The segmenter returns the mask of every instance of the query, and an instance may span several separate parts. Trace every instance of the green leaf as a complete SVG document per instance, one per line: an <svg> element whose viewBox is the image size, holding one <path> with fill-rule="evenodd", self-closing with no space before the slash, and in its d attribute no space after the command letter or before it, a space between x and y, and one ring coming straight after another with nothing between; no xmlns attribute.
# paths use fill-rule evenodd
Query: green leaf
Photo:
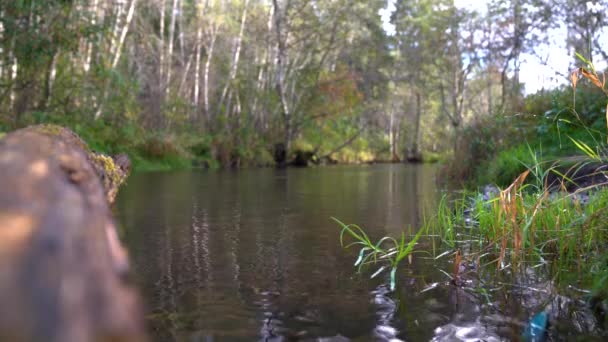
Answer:
<svg viewBox="0 0 608 342"><path fill-rule="evenodd" d="M584 141L577 140L569 136L568 137L576 146L579 150L580 150L590 158L599 161L601 160L601 158L597 152L593 150L590 146L583 142Z"/></svg>

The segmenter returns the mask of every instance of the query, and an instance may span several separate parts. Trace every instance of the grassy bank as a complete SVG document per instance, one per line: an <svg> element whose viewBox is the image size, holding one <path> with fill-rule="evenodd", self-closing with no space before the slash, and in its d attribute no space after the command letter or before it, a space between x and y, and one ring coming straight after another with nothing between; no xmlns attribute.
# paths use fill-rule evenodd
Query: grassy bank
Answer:
<svg viewBox="0 0 608 342"><path fill-rule="evenodd" d="M502 114L491 115L469 124L462 132L456 152L445 172L450 181L468 188L474 188L488 184L495 184L501 187L506 187L521 173L535 165L541 164L546 168L553 166L568 168L572 166L567 160L576 156L591 157L588 153L581 149L581 144L587 146L600 158L605 157L606 145L606 90L592 81L583 81L579 79L575 84L548 91L544 90L526 97L522 107ZM589 70L586 75L597 78Z"/></svg>
<svg viewBox="0 0 608 342"><path fill-rule="evenodd" d="M446 176L473 190L446 194L434 214L427 217L418 231L431 240L441 242L432 244L434 257L453 257L454 271L447 275L457 287L462 273L492 274L484 286L493 286L495 279L509 279L512 284L542 269L542 280L552 283L558 291L573 287L589 295L587 299L594 309L599 306L608 307L608 257L604 254L608 247L608 184L603 167L606 163L606 99L608 92L591 66L572 75L573 86L531 96L526 99L526 114L502 115L477 121L467 127L460 136L452 163L447 165ZM376 242L370 241L359 227L340 224L343 236L347 232L354 241L350 246L361 246L357 265L383 263L382 269L395 269L401 259L395 258L406 246L408 256L420 235L398 241L388 236ZM583 76L589 80L591 84L576 83ZM487 184L497 184L478 193Z"/></svg>
<svg viewBox="0 0 608 342"><path fill-rule="evenodd" d="M608 259L604 253L608 246L608 193L604 167L606 163L606 102L608 91L592 64L581 58L585 65L571 74L572 86L545 92L541 92L527 97L522 112L476 123L466 129L461 140L462 153L468 156L468 164L453 165L446 173L454 179L460 179L469 189L478 189L487 184L494 184L500 187L493 198L483 198L484 194L472 191L457 199L441 203L437 216L430 220L429 233L439 235L453 249L467 248L467 258L480 267L492 265L499 272L523 274L528 270L541 267L547 269L547 277L559 285L574 286L592 291L594 297L606 302L608 295Z"/></svg>
<svg viewBox="0 0 608 342"><path fill-rule="evenodd" d="M43 119L24 122L21 126L44 123L56 124L70 128L86 141L93 150L107 154L127 153L132 160L136 171L175 170L197 168L238 168L274 166L273 151L275 145L265 137L245 134L237 138L220 134L202 134L194 130L187 129L157 130L146 130L140 123L125 121L119 123L101 120L91 120L81 121L67 120L62 116L44 116ZM379 161L390 161L388 143L384 137L372 133L364 134L350 144L332 153L328 156L332 162L344 164L355 164ZM289 159L293 159L296 151L324 156L341 144L344 138L337 136L324 140L304 136L294 142ZM8 125L0 126L0 137L13 128ZM429 155L426 162L436 162L439 157L435 155Z"/></svg>

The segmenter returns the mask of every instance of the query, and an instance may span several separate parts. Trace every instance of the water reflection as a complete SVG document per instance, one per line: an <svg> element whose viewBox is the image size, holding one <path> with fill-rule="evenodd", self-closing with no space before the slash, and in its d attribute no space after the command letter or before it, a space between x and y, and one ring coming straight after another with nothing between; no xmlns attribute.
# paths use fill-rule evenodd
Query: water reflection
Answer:
<svg viewBox="0 0 608 342"><path fill-rule="evenodd" d="M328 217L333 216L365 226L374 237L399 232L408 225L415 226L424 206L433 206L436 194L431 168L407 167L400 164L360 168L347 167L301 170L252 170L240 172L145 174L133 176L119 198L117 212L148 307L150 328L156 340L267 340L323 338L365 340L385 334L385 339L396 338L404 329L394 325L396 305L378 285L382 280L370 280L353 273L351 256L339 247L338 229ZM389 336L387 327L392 327L394 333Z"/></svg>
<svg viewBox="0 0 608 342"><path fill-rule="evenodd" d="M377 321L376 326L374 329L374 334L377 339L384 341L390 341L397 342L402 340L398 338L399 330L394 324L395 316L397 313L398 305L394 299L390 295L389 288L385 285L380 285L373 291L371 293L373 297L373 302L377 307L376 313L377 315Z"/></svg>
<svg viewBox="0 0 608 342"><path fill-rule="evenodd" d="M494 282L493 274L473 273L463 286L454 286L440 269L448 270L451 265L447 257L439 260L418 255L398 272L399 290L390 294L382 277L370 281L369 274L357 275L352 266L354 251L344 252L339 245L337 227L329 216L364 226L373 239L389 234L395 236L408 227L417 227L423 212L431 212L437 197L432 166L381 165L377 166L290 170L251 170L236 172L135 174L118 199L117 212L133 261L136 275L148 307L148 320L151 333L157 341L284 341L288 340L319 341L408 341L501 340L517 338L528 317L547 307L554 322L576 322L565 326L574 331L587 332L597 330L592 316L568 296L559 296L548 284L544 291L538 267L531 270L529 276L517 280L507 277ZM551 333L564 333L558 328Z"/></svg>

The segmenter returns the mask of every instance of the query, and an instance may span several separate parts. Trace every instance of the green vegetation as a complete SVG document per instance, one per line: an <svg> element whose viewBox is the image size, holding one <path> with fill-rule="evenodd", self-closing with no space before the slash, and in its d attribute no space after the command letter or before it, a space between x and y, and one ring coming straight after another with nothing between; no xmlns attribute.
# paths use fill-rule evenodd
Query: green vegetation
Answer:
<svg viewBox="0 0 608 342"><path fill-rule="evenodd" d="M177 1L49 1L33 0L0 3L0 133L33 124L50 123L67 126L78 133L95 150L106 153L126 152L133 158L135 169L169 169L199 167L239 167L272 165L275 146L283 143L291 161L298 151L334 161L357 163L389 158L389 139L384 126L382 108L388 82L384 69L391 65L391 56L378 12L384 3L377 1L331 2L312 5L301 0L287 4L282 1L264 2L251 0L221 1L183 0Z"/></svg>
<svg viewBox="0 0 608 342"><path fill-rule="evenodd" d="M542 268L546 279L551 279L557 287L563 289L574 284L580 288L592 290L591 306L608 301L608 265L605 254L608 244L608 193L605 170L599 168L606 163L606 102L608 95L603 75L583 56L577 55L584 66L571 73L572 85L546 93L532 95L526 99L526 110L538 112L543 115L529 116L501 116L475 122L465 127L446 174L454 180L463 180L470 185L497 184L501 189L484 193L466 191L456 199L453 194L444 196L438 205L436 214L428 218L410 243L415 244L421 233L433 240L438 236L443 244L438 248L433 242L434 254L447 255L443 250L454 251L454 273L447 275L458 284L462 263L484 271L493 270L504 275L523 276L532 269ZM340 240L343 245L343 235L348 234L356 241L346 247L361 246L355 266L381 262L397 250L411 253L413 247L406 243L403 235L400 242L390 237L384 237L374 244L359 226L345 225L336 219L342 228ZM394 273L400 258L388 261ZM391 287L394 287L394 274L391 272ZM383 270L384 265L374 275Z"/></svg>
<svg viewBox="0 0 608 342"><path fill-rule="evenodd" d="M425 229L420 229L410 241L406 242L405 233L402 233L400 241L390 237L384 237L374 244L362 228L354 224L346 224L337 219L332 217L332 219L338 223L342 229L340 235L340 243L343 248L348 248L357 245L361 247L354 265L361 271L362 267L369 264L375 264L380 261L388 264L390 268L390 289L394 291L396 284L396 272L399 265L404 259L412 254L415 245ZM380 274L387 268L384 264L374 272L370 277L373 278ZM344 235L346 234L355 240L351 244L344 245Z"/></svg>
<svg viewBox="0 0 608 342"><path fill-rule="evenodd" d="M482 265L495 265L501 269L507 266L515 270L546 263L550 263L557 280L566 278L566 282L574 280L568 276L573 272L577 275L579 281L588 288L592 287L593 275L599 270L608 271L602 257L603 252L608 245L608 229L604 224L608 216L608 192L601 191L589 196L578 194L551 195L547 192L538 192L523 184L528 172L525 172L498 197L487 201L480 200L472 201L467 195L464 200L450 201L451 221L446 227L446 220L439 221L431 227L432 231L440 234L448 245L457 246L454 232L458 232L458 240L472 242L475 251L466 256Z"/></svg>
<svg viewBox="0 0 608 342"><path fill-rule="evenodd" d="M513 1L491 0L483 10L459 7L450 0L396 1L389 19L395 30L389 34L379 13L387 4L385 0L368 0L316 2L307 0L273 1L242 0L68 1L27 0L0 3L0 132L4 132L35 123L54 123L69 126L100 152L126 152L133 157L136 169L199 167L246 167L272 164L276 145L285 146L290 161L299 153L311 156L312 161L356 163L375 161L442 161L455 152L454 160L472 162L487 159L517 139L517 128L500 125L511 121L507 113L521 112L525 108L519 74L520 60L548 38L544 31L565 24L575 39L568 39L568 46L591 55L606 55L597 41L605 22L603 4L587 8L574 1L565 1L556 6L552 1L538 0ZM576 110L588 121L597 108L585 104L583 93ZM453 178L474 177L463 167ZM542 107L546 98L543 94L536 102ZM553 145L546 148L550 156Z"/></svg>

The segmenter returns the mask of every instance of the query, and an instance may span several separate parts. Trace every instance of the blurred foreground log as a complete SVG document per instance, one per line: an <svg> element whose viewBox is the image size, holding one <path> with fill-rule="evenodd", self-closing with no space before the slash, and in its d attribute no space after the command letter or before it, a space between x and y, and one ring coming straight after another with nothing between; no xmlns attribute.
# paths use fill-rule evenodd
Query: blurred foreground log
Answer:
<svg viewBox="0 0 608 342"><path fill-rule="evenodd" d="M83 141L69 130L53 125L41 125L18 130L0 139L0 341L144 341L142 315L136 294L125 281L128 264L127 255L120 244L108 202L113 201L120 185L128 174L130 166L127 156L119 156L114 159L90 152Z"/></svg>

